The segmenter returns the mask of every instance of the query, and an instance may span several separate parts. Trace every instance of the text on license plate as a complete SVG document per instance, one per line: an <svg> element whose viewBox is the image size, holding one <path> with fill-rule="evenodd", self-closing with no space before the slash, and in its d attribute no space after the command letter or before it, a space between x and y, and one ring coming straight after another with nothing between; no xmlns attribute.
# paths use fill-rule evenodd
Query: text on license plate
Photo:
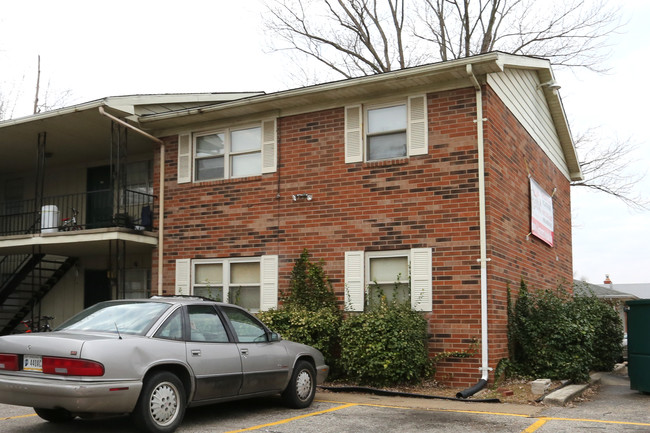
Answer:
<svg viewBox="0 0 650 433"><path fill-rule="evenodd" d="M23 360L23 371L33 371L42 372L42 356L24 355Z"/></svg>

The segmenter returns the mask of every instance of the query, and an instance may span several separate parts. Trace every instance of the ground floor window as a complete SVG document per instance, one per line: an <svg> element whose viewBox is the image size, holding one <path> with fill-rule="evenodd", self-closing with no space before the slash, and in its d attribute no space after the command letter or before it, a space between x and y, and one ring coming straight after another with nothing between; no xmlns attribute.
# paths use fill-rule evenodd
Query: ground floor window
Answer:
<svg viewBox="0 0 650 433"><path fill-rule="evenodd" d="M242 258L186 259L177 260L176 279L176 293L180 294L201 296L223 302L235 304L254 312L277 307L277 256L266 256Z"/></svg>
<svg viewBox="0 0 650 433"><path fill-rule="evenodd" d="M227 259L215 261L194 261L194 270L193 294L202 296L222 302L226 302L239 305L250 310L260 309L260 290L261 286L260 259L245 259L250 261L231 260Z"/></svg>
<svg viewBox="0 0 650 433"><path fill-rule="evenodd" d="M410 250L402 250L400 251L380 252L366 253L365 257L366 263L366 280L368 283L367 295L370 306L375 306L383 299L390 301L405 302L410 299L409 284L408 285L410 262Z"/></svg>
<svg viewBox="0 0 650 433"><path fill-rule="evenodd" d="M419 311L432 311L432 248L415 248L410 250L378 251L369 252L359 251L350 251L345 253L345 267L346 311L363 311L365 307L372 307L376 305L383 299L390 301L406 302L410 301L412 308Z"/></svg>

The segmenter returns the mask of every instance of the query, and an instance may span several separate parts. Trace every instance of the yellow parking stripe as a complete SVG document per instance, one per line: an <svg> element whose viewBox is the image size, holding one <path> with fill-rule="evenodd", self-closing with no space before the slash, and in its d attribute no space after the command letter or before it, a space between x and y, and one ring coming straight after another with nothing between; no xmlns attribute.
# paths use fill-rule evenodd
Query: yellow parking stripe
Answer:
<svg viewBox="0 0 650 433"><path fill-rule="evenodd" d="M244 429L231 431L225 433L236 433L256 430L267 427L274 426L309 417L326 413L331 412L350 407L357 406L357 404L350 403L346 404L321 411L311 413L290 418L285 419L271 423L256 426Z"/></svg>
<svg viewBox="0 0 650 433"><path fill-rule="evenodd" d="M548 421L569 421L591 423L613 424L618 425L645 426L650 427L650 423L640 422L620 421L573 418L538 417L522 414L518 414L502 412L483 411L455 409L425 408L417 408L394 405L386 405L367 403L356 403L357 406L363 406L387 408L414 410L420 410L436 412L442 412L489 415L530 418L537 419L537 421L521 433L531 433L535 431ZM339 401L321 400L324 402L344 404L344 402Z"/></svg>
<svg viewBox="0 0 650 433"><path fill-rule="evenodd" d="M38 415L35 413L31 413L33 414L21 415L8 417L4 417L0 418L0 422L1 421L16 419L31 417L36 416Z"/></svg>
<svg viewBox="0 0 650 433"><path fill-rule="evenodd" d="M521 433L532 433L534 432L546 423L548 421L545 419L539 419L539 420L530 426Z"/></svg>
<svg viewBox="0 0 650 433"><path fill-rule="evenodd" d="M612 424L621 425L644 426L650 426L650 423L638 422L615 421L611 420L584 419L576 418L564 418L544 417L545 420L550 421L569 421L591 423L595 423Z"/></svg>

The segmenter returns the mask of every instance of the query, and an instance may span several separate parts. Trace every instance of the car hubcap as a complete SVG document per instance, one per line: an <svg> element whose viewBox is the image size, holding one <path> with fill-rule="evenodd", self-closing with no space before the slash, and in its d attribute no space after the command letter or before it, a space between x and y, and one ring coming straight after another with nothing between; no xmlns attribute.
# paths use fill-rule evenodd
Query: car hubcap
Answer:
<svg viewBox="0 0 650 433"><path fill-rule="evenodd" d="M310 397L312 390L312 380L311 376L307 370L302 370L298 375L296 382L296 390L298 398L302 400L306 400Z"/></svg>
<svg viewBox="0 0 650 433"><path fill-rule="evenodd" d="M152 393L150 403L150 411L153 419L157 424L162 426L167 425L174 421L178 413L178 392L176 388L172 383L164 382L157 386Z"/></svg>

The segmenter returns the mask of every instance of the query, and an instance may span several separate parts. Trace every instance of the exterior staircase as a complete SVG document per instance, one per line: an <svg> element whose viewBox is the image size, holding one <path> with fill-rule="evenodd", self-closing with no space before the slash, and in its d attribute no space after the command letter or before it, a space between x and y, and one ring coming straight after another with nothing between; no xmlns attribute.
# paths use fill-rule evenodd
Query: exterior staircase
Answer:
<svg viewBox="0 0 650 433"><path fill-rule="evenodd" d="M0 257L0 335L5 335L11 333L42 299L60 280L75 263L78 258L43 254L25 254Z"/></svg>

